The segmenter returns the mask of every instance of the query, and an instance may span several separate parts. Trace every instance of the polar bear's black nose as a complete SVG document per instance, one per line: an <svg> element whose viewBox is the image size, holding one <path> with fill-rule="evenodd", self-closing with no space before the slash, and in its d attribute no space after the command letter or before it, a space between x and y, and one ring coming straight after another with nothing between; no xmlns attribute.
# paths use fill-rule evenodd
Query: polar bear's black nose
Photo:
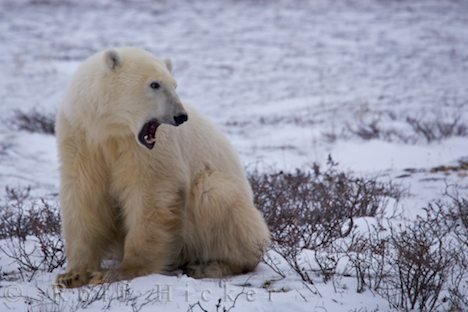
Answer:
<svg viewBox="0 0 468 312"><path fill-rule="evenodd" d="M177 127L178 126L188 120L188 118L187 114L179 114L181 115L174 116L174 120Z"/></svg>

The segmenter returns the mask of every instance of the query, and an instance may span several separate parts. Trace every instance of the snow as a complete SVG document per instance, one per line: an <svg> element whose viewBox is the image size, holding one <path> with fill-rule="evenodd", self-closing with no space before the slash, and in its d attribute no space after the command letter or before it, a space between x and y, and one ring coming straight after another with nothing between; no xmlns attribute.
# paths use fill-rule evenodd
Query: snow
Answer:
<svg viewBox="0 0 468 312"><path fill-rule="evenodd" d="M430 168L436 164L446 164L466 156L466 146L468 146L468 140L465 138L451 138L439 143L433 144L409 146L402 144L393 143L378 141L368 141L359 143L353 142L339 142L330 153L336 155L335 160L341 164L354 170L363 172L368 171L390 170L399 172L404 169L409 168L419 169L422 168ZM373 151L370 153L366 153L362 151Z"/></svg>
<svg viewBox="0 0 468 312"><path fill-rule="evenodd" d="M113 46L137 46L146 48L159 56L172 58L181 98L195 106L213 120L228 134L248 170L288 170L309 168L314 162L325 163L329 153L342 169L365 175L396 178L408 173L405 169L416 169L415 173L399 179L409 190L410 195L401 204L406 216L415 217L420 211L420 207L441 194L447 185L458 184L464 190L468 190L467 175L430 173L434 166L455 164L468 154L468 137L453 137L429 143L379 139L363 140L355 136L340 136L343 130L367 118L380 118L382 128L408 132L405 117L460 117L461 123L468 123L468 2L463 0L441 1L434 0L392 1L365 0L243 1L160 1L22 0L0 2L0 118L8 122L15 110L29 111L32 107L42 112L54 113L61 100L68 81L80 62L94 52ZM343 278L341 288L336 292L329 283L316 285L320 295L312 293L293 273L285 279L273 282L270 291L262 286L266 281L277 280L279 276L262 263L253 274L221 280L195 280L185 276L152 275L117 284L105 294L113 298L112 310L129 311L133 302L118 292L127 289L140 294L166 286L170 287L171 300L159 300L142 307L142 311L185 311L198 300L208 310L214 310L219 297L228 308L233 299L225 294L226 287L234 297L248 280L245 291L253 291L253 301L242 295L233 310L246 311L312 311L389 310L386 301L370 292L356 294L353 278ZM10 122L0 123L0 189L9 186L30 186L36 196L55 199L58 191L58 164L54 136L12 130ZM31 283L0 280L0 309L26 310L25 296L38 297L38 287L54 293L54 273L40 273ZM66 290L61 293L68 308L79 307L78 290ZM110 300L98 300L85 309L89 311L100 311ZM11 266L10 260L0 254L0 268L4 271ZM338 135L334 141L325 138L330 132ZM41 304L32 302L33 309L41 310ZM86 288L80 291L92 294L97 290Z"/></svg>

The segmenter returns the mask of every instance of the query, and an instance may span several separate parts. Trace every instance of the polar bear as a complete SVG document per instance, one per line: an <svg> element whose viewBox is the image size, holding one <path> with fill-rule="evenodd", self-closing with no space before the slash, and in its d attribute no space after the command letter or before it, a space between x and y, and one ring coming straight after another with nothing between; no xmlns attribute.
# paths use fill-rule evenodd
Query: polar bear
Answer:
<svg viewBox="0 0 468 312"><path fill-rule="evenodd" d="M253 204L253 195L244 170L233 148L223 134L208 120L191 107L182 103L177 94L170 60L161 60L144 50L137 48L117 48L100 52L87 59L79 68L57 113L56 130L60 163L60 198L62 225L67 258L67 273L57 275L58 286L71 287L117 281L154 273L169 273L179 269L196 278L216 278L248 272L256 267L269 243L270 235L263 217ZM117 268L102 268L101 261L111 255L120 260Z"/></svg>

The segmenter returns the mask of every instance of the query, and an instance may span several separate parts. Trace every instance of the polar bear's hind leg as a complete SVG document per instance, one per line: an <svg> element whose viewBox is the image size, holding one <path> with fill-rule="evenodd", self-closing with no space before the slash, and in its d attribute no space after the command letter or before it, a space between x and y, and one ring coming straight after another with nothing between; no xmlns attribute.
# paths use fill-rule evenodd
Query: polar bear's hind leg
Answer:
<svg viewBox="0 0 468 312"><path fill-rule="evenodd" d="M269 232L263 217L253 204L251 193L247 182L236 178L232 178L221 172L207 170L199 175L192 185L192 197L191 202L193 206L188 210L187 223L190 228L186 230L186 241L189 247L188 262L185 268L188 274L198 278L205 277L215 278L245 273L253 270L260 261L269 243Z"/></svg>

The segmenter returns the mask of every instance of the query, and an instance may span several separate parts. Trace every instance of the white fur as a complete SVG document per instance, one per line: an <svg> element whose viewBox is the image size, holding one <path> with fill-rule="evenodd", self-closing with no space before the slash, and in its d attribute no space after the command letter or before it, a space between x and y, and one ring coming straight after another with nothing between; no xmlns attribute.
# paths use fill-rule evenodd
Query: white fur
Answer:
<svg viewBox="0 0 468 312"><path fill-rule="evenodd" d="M85 61L74 76L63 104L58 111L56 128L61 164L61 188L60 192L61 210L68 262L68 273L59 276L58 281L72 287L92 282L112 281L182 267L195 277L219 277L252 270L260 260L269 242L269 233L263 218L254 206L251 189L242 166L232 147L220 130L190 106L181 103L175 91L176 83L170 72L171 62L159 60L144 50L133 48L116 49L110 54L102 51ZM96 280L96 276L87 278L80 274L80 282L69 281L80 272L99 272L101 260L110 251L117 251L122 261L117 271ZM164 123L157 129L155 146L151 151L138 143L137 136L144 123L154 117ZM173 114L188 113L188 121L178 127L171 126ZM163 90L155 91L148 87L152 80L160 82Z"/></svg>

